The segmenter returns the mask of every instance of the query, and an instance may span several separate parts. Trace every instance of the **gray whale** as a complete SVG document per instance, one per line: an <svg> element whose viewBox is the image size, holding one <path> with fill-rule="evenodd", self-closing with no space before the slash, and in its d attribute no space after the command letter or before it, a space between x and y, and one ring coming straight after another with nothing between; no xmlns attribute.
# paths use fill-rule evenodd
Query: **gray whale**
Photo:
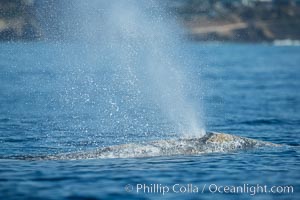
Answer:
<svg viewBox="0 0 300 200"><path fill-rule="evenodd" d="M200 138L184 138L154 141L138 143L131 143L100 148L96 150L87 152L79 152L44 156L36 157L24 157L21 159L32 160L67 160L88 159L111 158L137 158L146 157L163 156L186 155L196 155L209 153L224 152L231 152L233 151L250 149L262 147L276 147L281 145L268 142L261 141L244 137L237 136L229 134L213 132L207 132L206 135Z"/></svg>

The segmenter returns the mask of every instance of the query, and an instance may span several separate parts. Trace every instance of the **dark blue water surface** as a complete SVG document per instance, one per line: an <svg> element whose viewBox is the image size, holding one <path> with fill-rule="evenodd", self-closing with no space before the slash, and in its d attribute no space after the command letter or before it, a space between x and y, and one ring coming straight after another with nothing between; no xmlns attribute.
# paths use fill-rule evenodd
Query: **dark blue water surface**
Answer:
<svg viewBox="0 0 300 200"><path fill-rule="evenodd" d="M188 80L186 91L191 102L195 102L195 109L199 112L204 109L204 118L207 130L224 132L291 146L282 148L253 150L230 153L209 154L198 156L181 156L129 159L107 159L44 161L34 161L14 160L13 156L24 155L46 155L64 152L83 151L116 144L177 137L171 124L157 106L146 97L136 96L135 88L130 87L130 78L122 66L114 67L113 56L99 50L92 52L81 51L82 47L69 44L62 45L54 43L38 42L34 43L0 43L0 199L156 199L160 198L167 199L300 199L300 161L299 157L300 127L300 47L282 47L263 44L211 44L193 43L186 46L184 52L193 59L187 69L183 70ZM268 189L267 193L254 194L253 190L239 194L213 192L209 191L209 185L213 191L215 186L244 186L266 185ZM175 184L188 188L188 184L199 188L198 192L182 192L170 191L163 195L161 192L136 190L137 184L145 184L149 187L154 184L172 189ZM293 186L293 192L270 192L271 186ZM124 187L129 184L126 188L134 191L126 191Z"/></svg>

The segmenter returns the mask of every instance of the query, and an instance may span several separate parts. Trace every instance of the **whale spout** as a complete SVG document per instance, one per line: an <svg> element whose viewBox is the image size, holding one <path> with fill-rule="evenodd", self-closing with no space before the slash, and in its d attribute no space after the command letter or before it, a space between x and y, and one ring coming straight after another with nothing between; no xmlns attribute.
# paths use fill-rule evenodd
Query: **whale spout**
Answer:
<svg viewBox="0 0 300 200"><path fill-rule="evenodd" d="M87 152L79 152L62 154L34 157L23 157L18 159L35 160L66 160L88 159L111 158L137 158L146 157L163 156L186 155L195 155L222 152L229 152L241 150L244 150L262 147L277 147L282 145L276 144L234 135L214 132L207 132L204 137L196 138L185 138L164 140L136 143L131 143L106 147Z"/></svg>

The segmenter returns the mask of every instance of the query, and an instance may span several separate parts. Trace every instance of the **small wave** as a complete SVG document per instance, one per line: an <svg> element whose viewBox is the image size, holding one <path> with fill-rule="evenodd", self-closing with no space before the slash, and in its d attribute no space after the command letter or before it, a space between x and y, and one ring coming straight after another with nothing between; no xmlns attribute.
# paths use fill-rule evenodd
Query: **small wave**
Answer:
<svg viewBox="0 0 300 200"><path fill-rule="evenodd" d="M278 46L300 46L300 40L296 40L287 39L283 40L275 40L273 43L273 45Z"/></svg>
<svg viewBox="0 0 300 200"><path fill-rule="evenodd" d="M239 122L239 124L254 125L272 125L289 124L291 125L298 124L300 123L300 120L292 120L278 119L273 118L269 119L261 119L251 120L243 121Z"/></svg>
<svg viewBox="0 0 300 200"><path fill-rule="evenodd" d="M6 123L10 121L10 119L8 118L0 118L0 123Z"/></svg>

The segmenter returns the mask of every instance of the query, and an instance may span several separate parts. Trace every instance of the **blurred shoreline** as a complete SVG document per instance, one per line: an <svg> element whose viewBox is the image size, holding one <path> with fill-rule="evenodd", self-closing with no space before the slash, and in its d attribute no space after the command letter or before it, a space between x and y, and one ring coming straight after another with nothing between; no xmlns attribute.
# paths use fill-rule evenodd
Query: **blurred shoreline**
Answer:
<svg viewBox="0 0 300 200"><path fill-rule="evenodd" d="M177 13L182 24L187 28L189 36L192 40L209 41L222 41L245 42L270 42L283 40L284 41L289 41L300 40L300 1L278 0L254 0L210 1L200 0L202 1L192 0L188 1L182 0L176 0L177 4L175 4L173 8Z"/></svg>
<svg viewBox="0 0 300 200"><path fill-rule="evenodd" d="M258 42L273 42L280 45L285 43L298 44L300 40L300 0L223 0L219 1L213 0L168 0L168 8L175 15L186 30L188 38L194 41ZM36 10L40 9L38 4L42 1L32 0L0 0L0 41L32 40L33 41L45 39L47 30L42 24L39 19L40 17ZM47 2L46 8L47 12L43 13L43 17L54 18L49 26L53 28L60 18L59 14L55 10L55 5L59 4L57 0L52 0Z"/></svg>

